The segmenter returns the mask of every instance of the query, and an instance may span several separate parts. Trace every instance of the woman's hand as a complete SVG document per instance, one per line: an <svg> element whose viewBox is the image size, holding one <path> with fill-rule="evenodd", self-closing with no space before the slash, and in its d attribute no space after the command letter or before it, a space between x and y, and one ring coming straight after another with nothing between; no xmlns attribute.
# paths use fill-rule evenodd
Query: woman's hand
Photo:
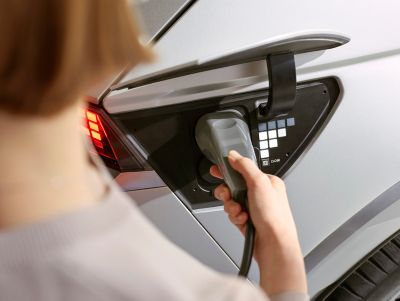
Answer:
<svg viewBox="0 0 400 301"><path fill-rule="evenodd" d="M268 240L285 238L297 241L297 234L286 193L285 184L281 179L275 176L264 174L250 159L243 157L235 151L231 151L228 157L230 163L233 168L243 175L247 185L250 214L258 234L263 242L267 243ZM231 198L230 192L226 184L221 184L214 191L214 196L219 200L224 201L224 209L228 215L231 222L236 225L243 234L245 233L248 214L241 205ZM210 170L211 175L222 179L222 176L217 166L212 166ZM258 256L256 248L256 260Z"/></svg>
<svg viewBox="0 0 400 301"><path fill-rule="evenodd" d="M231 166L242 175L246 182L248 190L249 209L256 231L254 255L260 267L261 277L261 285L269 295L287 291L298 292L307 292L303 260L297 236L297 232L288 201L284 182L278 177L265 174L259 169L253 161L240 155L235 151L231 151L228 156ZM240 205L233 200L227 185L221 184L214 191L214 196L224 202L224 209L227 213L231 222L236 225L243 234L245 233L248 214ZM214 177L223 178L217 166L212 166L210 172Z"/></svg>

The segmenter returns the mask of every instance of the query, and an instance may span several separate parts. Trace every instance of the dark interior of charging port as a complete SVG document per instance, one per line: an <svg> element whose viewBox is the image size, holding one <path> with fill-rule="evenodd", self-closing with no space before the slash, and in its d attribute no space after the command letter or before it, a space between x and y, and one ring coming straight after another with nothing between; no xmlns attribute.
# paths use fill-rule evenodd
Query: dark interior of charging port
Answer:
<svg viewBox="0 0 400 301"><path fill-rule="evenodd" d="M265 108L268 101L268 89L261 90L230 96L199 100L186 103L114 115L111 118L149 154L148 162L161 177L168 186L189 206L194 209L220 205L212 196L212 191L221 181L210 176L208 171L211 164L200 151L195 141L194 132L197 120L206 113L218 110L231 108L240 109L249 125L252 140L259 163L260 168L267 173L282 176L299 157L304 151L329 117L338 99L340 90L337 82L333 77L310 82L306 82L297 84L296 101L292 111L287 115L270 119L266 115Z"/></svg>

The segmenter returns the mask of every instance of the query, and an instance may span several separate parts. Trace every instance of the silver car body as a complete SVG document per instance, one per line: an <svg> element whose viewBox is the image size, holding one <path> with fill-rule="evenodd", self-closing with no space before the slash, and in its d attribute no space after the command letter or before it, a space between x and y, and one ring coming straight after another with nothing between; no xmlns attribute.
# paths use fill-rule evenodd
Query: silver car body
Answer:
<svg viewBox="0 0 400 301"><path fill-rule="evenodd" d="M341 85L340 100L329 120L302 155L284 176L306 263L310 294L313 296L337 279L384 240L400 229L400 104L398 92L400 73L399 2L394 0L330 1L201 0L194 3L163 35L153 46L158 58L155 63L137 67L112 84L110 90L102 95L102 105L109 114L133 111L145 108L157 108L167 105L207 98L216 95L230 95L269 86L265 61L246 63L153 83L128 89L125 85L148 77L237 50L250 48L258 44L311 33L338 33L351 38L350 42L338 48L295 55L298 82L325 77L335 77ZM222 272L236 273L242 251L243 239L239 233L229 222L221 206L191 210L166 186L154 171L120 173L115 179L139 205L143 211L170 239L204 263ZM152 24L150 36L156 33L190 1L152 1L137 2L147 24ZM249 278L257 282L258 274L254 263ZM154 9L157 2L170 9Z"/></svg>

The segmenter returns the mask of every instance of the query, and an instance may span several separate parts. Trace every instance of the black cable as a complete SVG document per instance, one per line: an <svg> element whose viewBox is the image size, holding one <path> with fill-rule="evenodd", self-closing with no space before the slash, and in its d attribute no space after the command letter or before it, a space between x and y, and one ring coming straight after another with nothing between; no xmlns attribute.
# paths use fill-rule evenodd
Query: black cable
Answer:
<svg viewBox="0 0 400 301"><path fill-rule="evenodd" d="M248 214L248 218L244 245L242 259L238 275L243 277L247 277L251 264L253 255L255 238L255 229L252 221L250 215L248 208L248 203L246 198L245 202Z"/></svg>

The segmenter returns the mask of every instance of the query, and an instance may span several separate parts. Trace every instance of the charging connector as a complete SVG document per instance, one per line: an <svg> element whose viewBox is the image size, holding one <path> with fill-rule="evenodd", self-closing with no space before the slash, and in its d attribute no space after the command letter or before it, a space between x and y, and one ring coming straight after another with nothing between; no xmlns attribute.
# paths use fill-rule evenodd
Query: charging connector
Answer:
<svg viewBox="0 0 400 301"><path fill-rule="evenodd" d="M202 116L197 123L195 131L195 138L200 149L209 160L218 166L231 193L234 200L241 204L243 208L249 212L247 197L247 186L242 176L230 166L228 159L228 151L234 150L246 157L252 159L257 165L257 162L251 140L248 126L241 113L237 110L232 109L210 113ZM255 230L249 213L243 255L238 275L246 277L250 267L253 253Z"/></svg>

